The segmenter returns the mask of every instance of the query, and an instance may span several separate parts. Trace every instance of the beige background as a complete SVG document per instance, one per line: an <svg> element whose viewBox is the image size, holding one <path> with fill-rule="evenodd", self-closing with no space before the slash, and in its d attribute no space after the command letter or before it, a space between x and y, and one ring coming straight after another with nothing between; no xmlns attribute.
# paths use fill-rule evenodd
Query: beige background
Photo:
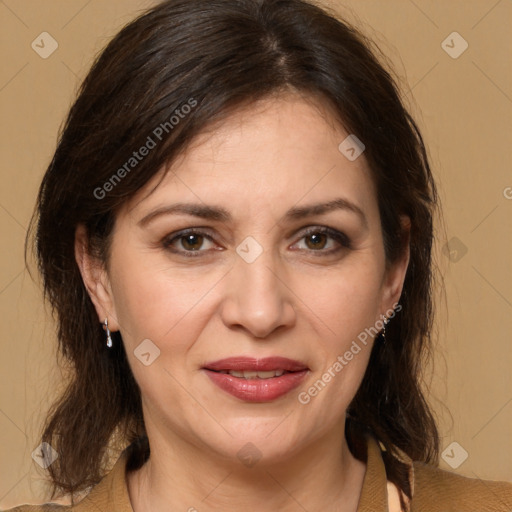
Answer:
<svg viewBox="0 0 512 512"><path fill-rule="evenodd" d="M447 293L438 323L439 340L431 398L440 420L443 450L456 440L468 453L468 458L455 471L466 476L512 481L512 391L510 334L512 330L512 190L511 155L512 73L511 42L512 1L506 0L332 0L328 2L377 41L402 78L404 93L423 131L444 204L446 239L439 237L436 257L443 272ZM93 57L124 24L153 2L149 0L0 0L0 62L1 148L0 223L2 242L0 249L0 302L2 325L0 368L0 508L44 500L44 472L32 460L40 421L60 381L54 354L54 327L42 303L39 289L24 269L23 243L39 182L55 148L57 130ZM48 59L42 59L31 47L31 42L43 31L50 33L60 46ZM470 44L456 60L445 53L441 43L455 30ZM461 48L459 41L446 41L455 51ZM456 447L449 460L458 460L461 452ZM449 239L450 259L442 248ZM443 459L440 467L451 469Z"/></svg>

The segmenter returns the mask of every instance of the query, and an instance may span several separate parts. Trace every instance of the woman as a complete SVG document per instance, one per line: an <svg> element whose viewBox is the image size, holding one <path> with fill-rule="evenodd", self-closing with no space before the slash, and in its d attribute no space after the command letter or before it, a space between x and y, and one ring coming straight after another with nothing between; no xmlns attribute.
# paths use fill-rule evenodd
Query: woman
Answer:
<svg viewBox="0 0 512 512"><path fill-rule="evenodd" d="M509 510L512 505L512 484L464 478L436 468L440 442L435 422L420 388L421 364L429 348L432 322L432 221L438 198L420 132L400 101L396 86L359 33L317 7L300 0L173 0L164 2L124 28L106 48L89 73L72 108L39 193L36 247L46 293L58 315L60 348L73 366L73 380L45 423L41 456L52 478L55 494L70 494L76 511L263 510L393 511L406 510ZM125 448L111 471L106 471L110 449ZM18 511L65 510L56 504L49 507L21 505Z"/></svg>

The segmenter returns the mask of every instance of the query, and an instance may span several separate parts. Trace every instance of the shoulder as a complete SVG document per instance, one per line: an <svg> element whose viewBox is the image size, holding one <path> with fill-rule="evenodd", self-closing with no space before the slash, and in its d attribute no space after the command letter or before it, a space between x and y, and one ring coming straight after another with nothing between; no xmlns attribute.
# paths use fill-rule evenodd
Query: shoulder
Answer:
<svg viewBox="0 0 512 512"><path fill-rule="evenodd" d="M47 504L35 505L26 504L24 505L20 505L10 509L6 510L0 510L0 512L65 512L73 509L69 506L61 505L53 503L45 503Z"/></svg>
<svg viewBox="0 0 512 512"><path fill-rule="evenodd" d="M105 511L128 512L133 512L130 501L125 477L126 473L127 465L130 461L130 457L132 453L128 447L121 453L113 467L104 476L98 483L78 495L78 500L72 505L52 502L39 505L34 505L24 504L8 510L0 510L0 512L101 512Z"/></svg>
<svg viewBox="0 0 512 512"><path fill-rule="evenodd" d="M412 505L415 512L500 512L509 512L512 508L512 483L465 477L437 467L419 462L413 462L414 482Z"/></svg>

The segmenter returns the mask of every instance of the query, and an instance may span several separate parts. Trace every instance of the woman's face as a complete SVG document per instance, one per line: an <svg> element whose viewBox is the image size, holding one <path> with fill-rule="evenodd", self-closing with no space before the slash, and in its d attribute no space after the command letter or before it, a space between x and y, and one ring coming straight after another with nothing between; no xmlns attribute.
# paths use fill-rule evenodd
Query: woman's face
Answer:
<svg viewBox="0 0 512 512"><path fill-rule="evenodd" d="M108 270L94 285L93 297L101 320L108 316L110 328L121 332L133 373L141 390L146 426L153 451L164 439L222 457L262 457L262 462L277 460L313 446L324 439L342 438L345 411L357 390L366 369L375 332L381 330L381 314L389 313L399 298L407 264L407 256L386 271L382 234L375 189L363 154L353 161L352 152L342 153L338 146L349 134L298 95L266 100L236 114L209 134L201 137L173 166L154 192L148 194L162 176L157 176L119 213L114 230ZM183 210L193 206L198 215Z"/></svg>

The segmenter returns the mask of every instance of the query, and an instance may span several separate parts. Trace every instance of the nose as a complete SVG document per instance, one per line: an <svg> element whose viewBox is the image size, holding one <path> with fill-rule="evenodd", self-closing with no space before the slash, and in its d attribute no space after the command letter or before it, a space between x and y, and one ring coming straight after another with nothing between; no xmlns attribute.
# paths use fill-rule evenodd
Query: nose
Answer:
<svg viewBox="0 0 512 512"><path fill-rule="evenodd" d="M227 275L225 285L226 294L221 306L221 316L224 323L228 328L248 331L252 337L265 338L278 329L293 326L296 320L296 314L293 304L293 293L283 265L268 251L264 251L255 261L249 263L242 258L237 256L233 267Z"/></svg>

